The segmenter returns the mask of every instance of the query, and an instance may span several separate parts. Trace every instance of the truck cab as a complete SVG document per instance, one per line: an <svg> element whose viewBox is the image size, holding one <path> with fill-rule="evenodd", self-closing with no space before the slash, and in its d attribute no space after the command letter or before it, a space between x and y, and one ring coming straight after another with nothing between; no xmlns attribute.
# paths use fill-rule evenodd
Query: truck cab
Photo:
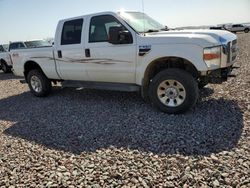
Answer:
<svg viewBox="0 0 250 188"><path fill-rule="evenodd" d="M65 80L81 80L110 82L127 83L136 83L136 76L135 72L136 68L137 49L136 42L136 33L122 20L112 13L108 13L102 14L97 14L90 16L79 17L60 21L57 28L54 47L57 67L60 77ZM118 44L114 45L109 42L109 28L122 27L131 35L129 41L124 40L122 44Z"/></svg>

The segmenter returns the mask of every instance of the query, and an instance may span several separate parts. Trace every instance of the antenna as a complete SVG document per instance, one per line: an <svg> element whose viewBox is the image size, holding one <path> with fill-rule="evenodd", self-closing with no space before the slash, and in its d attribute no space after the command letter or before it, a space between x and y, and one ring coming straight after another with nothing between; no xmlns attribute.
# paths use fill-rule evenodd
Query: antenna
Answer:
<svg viewBox="0 0 250 188"><path fill-rule="evenodd" d="M142 0L142 5L143 19L143 34L145 37L145 13L144 4L144 0Z"/></svg>

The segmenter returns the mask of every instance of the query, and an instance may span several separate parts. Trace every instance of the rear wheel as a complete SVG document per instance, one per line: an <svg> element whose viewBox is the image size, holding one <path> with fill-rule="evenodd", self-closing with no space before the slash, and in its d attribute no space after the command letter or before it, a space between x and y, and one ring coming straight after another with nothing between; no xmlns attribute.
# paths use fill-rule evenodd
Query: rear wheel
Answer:
<svg viewBox="0 0 250 188"><path fill-rule="evenodd" d="M157 107L161 111L171 114L178 114L183 113L187 111L195 105L198 98L198 87L197 82L192 75L185 71L180 69L171 68L163 71L159 73L155 76L150 84L149 89L149 96L153 105Z"/></svg>
<svg viewBox="0 0 250 188"><path fill-rule="evenodd" d="M4 62L1 62L1 67L4 73L7 73L11 72L11 68Z"/></svg>
<svg viewBox="0 0 250 188"><path fill-rule="evenodd" d="M249 28L247 28L243 31L246 33L248 33L250 31Z"/></svg>
<svg viewBox="0 0 250 188"><path fill-rule="evenodd" d="M27 78L27 80L31 93L38 97L44 97L48 95L50 93L52 85L51 86L51 81L46 77L42 71L38 70L32 70L28 73Z"/></svg>

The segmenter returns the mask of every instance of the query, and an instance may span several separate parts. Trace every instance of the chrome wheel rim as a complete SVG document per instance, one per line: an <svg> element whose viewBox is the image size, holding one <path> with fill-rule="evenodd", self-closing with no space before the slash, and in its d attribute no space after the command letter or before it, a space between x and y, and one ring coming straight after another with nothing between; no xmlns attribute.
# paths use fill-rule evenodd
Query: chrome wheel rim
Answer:
<svg viewBox="0 0 250 188"><path fill-rule="evenodd" d="M31 86L34 91L38 93L42 91L42 85L40 79L36 76L32 76L31 79L30 84L31 82Z"/></svg>
<svg viewBox="0 0 250 188"><path fill-rule="evenodd" d="M162 104L163 104L168 107L177 107L181 105L185 101L186 97L186 91L183 85L179 82L175 80L165 80L159 84L157 91L157 95Z"/></svg>

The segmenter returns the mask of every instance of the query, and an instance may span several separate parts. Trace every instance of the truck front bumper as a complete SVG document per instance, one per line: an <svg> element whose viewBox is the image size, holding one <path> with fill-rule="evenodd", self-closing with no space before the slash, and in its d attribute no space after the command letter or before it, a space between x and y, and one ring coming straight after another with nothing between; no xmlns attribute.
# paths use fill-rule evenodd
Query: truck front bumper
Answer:
<svg viewBox="0 0 250 188"><path fill-rule="evenodd" d="M236 76L232 74L232 70L237 67L233 67L233 65L231 65L231 66L224 68L219 69L210 71L207 76L208 82L214 84L220 84L228 80L229 77L234 77Z"/></svg>

